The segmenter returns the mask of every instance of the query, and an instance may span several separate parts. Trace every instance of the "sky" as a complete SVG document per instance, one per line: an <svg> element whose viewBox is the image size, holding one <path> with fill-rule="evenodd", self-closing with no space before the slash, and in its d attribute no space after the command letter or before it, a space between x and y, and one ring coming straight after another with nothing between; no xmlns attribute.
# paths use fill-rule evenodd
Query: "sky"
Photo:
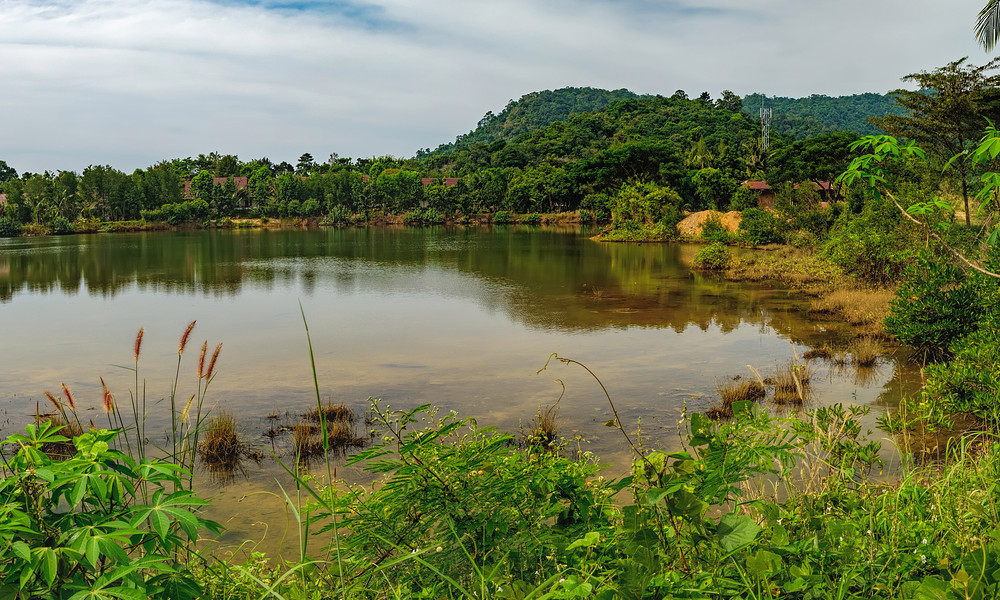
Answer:
<svg viewBox="0 0 1000 600"><path fill-rule="evenodd" d="M693 97L707 90L715 99L722 90L792 97L884 92L903 86L902 75L936 68L966 55L976 65L992 59L974 41L974 22L983 0L235 0L0 0L0 158L20 172L82 170L92 164L107 164L127 172L164 160L217 152L293 163L307 151L321 163L329 157L413 156L419 148L433 148L473 129L487 111L499 112L508 102L532 91L580 86L669 95L680 88Z"/></svg>

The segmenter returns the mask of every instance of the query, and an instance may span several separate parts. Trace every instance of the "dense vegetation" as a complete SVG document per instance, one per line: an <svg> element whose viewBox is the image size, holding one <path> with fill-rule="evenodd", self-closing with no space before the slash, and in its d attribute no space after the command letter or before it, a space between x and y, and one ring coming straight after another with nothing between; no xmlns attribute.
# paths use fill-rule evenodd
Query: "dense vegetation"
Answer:
<svg viewBox="0 0 1000 600"><path fill-rule="evenodd" d="M197 559L196 538L219 527L196 516L201 501L191 493L204 395L213 374L199 362L197 404L168 402L172 425L164 458L143 457L137 338L131 416L104 390L108 430L83 431L69 391L54 403L65 429L37 426L7 440L0 494L0 596L15 598L601 598L834 598L980 599L1000 594L1000 457L995 439L1000 388L1000 261L996 215L1000 210L1000 131L987 123L998 82L979 68L958 61L912 79L934 85L915 96L898 95L908 112L880 121L910 139L823 131L799 140L778 136L773 149L760 149L756 125L731 98L619 97L598 110L562 115L537 128L506 134L519 118L514 106L500 119L485 119L479 136L413 159L339 159L320 165L304 154L295 166L219 155L170 161L127 175L108 167L21 176L0 164L7 200L0 235L44 230L60 233L126 219L184 223L244 215L323 218L333 224L397 213L416 223L492 212L494 223L533 213L572 210L612 223L611 239L671 239L683 209L740 208L743 216L735 233L711 219L701 231L708 245L697 259L703 269L725 270L735 261L725 244L763 245L780 242L815 248L818 258L864 290L896 289L885 330L921 352L927 382L921 392L878 421L898 442L903 465L894 482L880 479L880 444L868 440L859 421L865 410L835 405L776 420L751 400L730 402L717 419L685 414L685 450L671 453L643 448L617 416L607 422L634 450L631 476L603 480L592 456L572 453L552 433L550 412L540 412L533 429L521 441L425 406L399 411L373 403L372 425L381 442L351 459L384 478L372 488L303 478L290 466L306 502L290 501L304 537L320 536L323 553L309 554L304 540L297 560L281 565L253 555L244 565ZM928 461L922 436L951 427L958 414L973 425ZM774 210L760 209L737 180L764 177L775 188ZM815 185L840 173L824 207ZM788 368L801 400L803 364ZM957 189L963 192L964 219L956 219ZM190 326L177 353L179 369ZM577 361L552 357L572 369ZM440 178L461 178L449 188Z"/></svg>
<svg viewBox="0 0 1000 600"><path fill-rule="evenodd" d="M681 91L670 97L639 97L623 90L610 92L582 87L527 95L495 116L487 115L478 128L457 142L407 160L385 156L357 160L332 155L322 165L304 153L294 166L262 158L244 162L235 156L214 154L167 161L127 174L108 166L92 165L80 173L67 171L21 174L4 163L0 169L0 188L7 198L0 221L0 235L50 233L148 227L150 223L202 223L240 217L321 219L332 225L377 220L392 216L414 224L450 221L538 221L537 213L576 212L583 221L607 222L638 185L671 203L661 211L673 218L685 210L741 208L753 204L753 197L739 186L746 179L766 179L771 183L828 180L847 164L851 133L825 133L799 142L776 134L770 149L762 150L756 121L741 111L739 97L727 91L715 102L706 94L690 100ZM667 238L674 223L663 223Z"/></svg>
<svg viewBox="0 0 1000 600"><path fill-rule="evenodd" d="M825 133L846 131L861 135L872 135L881 133L880 129L867 120L871 118L878 118L890 115L905 115L905 109L896 102L894 94L863 93L848 96L834 97L815 94L806 98L770 97L763 94L750 94L742 99L742 110L755 117L762 106L773 108L772 131L801 141Z"/></svg>

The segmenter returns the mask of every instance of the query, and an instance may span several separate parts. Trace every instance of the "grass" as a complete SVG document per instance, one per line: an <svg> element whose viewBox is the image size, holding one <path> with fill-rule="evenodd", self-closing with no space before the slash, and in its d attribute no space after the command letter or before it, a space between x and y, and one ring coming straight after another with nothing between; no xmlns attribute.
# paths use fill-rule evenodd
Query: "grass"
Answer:
<svg viewBox="0 0 1000 600"><path fill-rule="evenodd" d="M717 386L717 392L720 398L720 404L712 407L705 414L714 420L734 417L733 404L737 402L757 402L766 398L767 391L764 385L756 380L744 380L740 381L730 381Z"/></svg>
<svg viewBox="0 0 1000 600"><path fill-rule="evenodd" d="M895 296L895 290L888 288L838 288L823 294L818 298L812 301L810 312L822 314L834 314L843 317L845 321L851 325L875 332L882 331L882 324L889 311L889 303Z"/></svg>
<svg viewBox="0 0 1000 600"><path fill-rule="evenodd" d="M884 354L885 350L881 344L876 340L870 337L865 336L857 339L850 345L849 350L853 363L860 368L872 368L877 364L880 357Z"/></svg>
<svg viewBox="0 0 1000 600"><path fill-rule="evenodd" d="M260 453L255 451L250 445L243 440L237 426L235 418L231 413L223 411L216 414L208 420L204 427L204 439L199 443L198 454L205 466L213 475L225 478L234 474L236 470L241 468L243 458L250 458L259 463Z"/></svg>
<svg viewBox="0 0 1000 600"><path fill-rule="evenodd" d="M522 427L520 441L523 447L532 448L547 451L552 451L558 443L558 435L557 412L558 402L538 411L532 421L530 428L526 430Z"/></svg>
<svg viewBox="0 0 1000 600"><path fill-rule="evenodd" d="M355 423L356 419L355 411L343 404L334 404L329 402L321 407L319 406L301 415L301 420L291 426L293 448L296 455L302 459L309 459L323 455L327 448L336 455L343 455L351 448L363 448L369 441L357 435ZM324 427L326 432L326 444L323 435Z"/></svg>
<svg viewBox="0 0 1000 600"><path fill-rule="evenodd" d="M811 394L810 382L812 375L812 368L806 364L791 361L785 365L777 368L772 380L774 389L773 400L776 404L782 405L791 404L800 404L806 401Z"/></svg>

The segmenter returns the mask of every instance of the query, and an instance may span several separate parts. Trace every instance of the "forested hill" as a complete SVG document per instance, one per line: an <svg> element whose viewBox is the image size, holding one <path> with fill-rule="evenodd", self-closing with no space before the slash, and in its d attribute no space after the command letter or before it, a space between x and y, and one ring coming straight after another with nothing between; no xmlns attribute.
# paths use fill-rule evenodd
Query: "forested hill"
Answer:
<svg viewBox="0 0 1000 600"><path fill-rule="evenodd" d="M836 97L814 95L804 98L768 97L764 94L754 93L743 98L743 110L754 118L758 117L761 106L772 107L772 131L799 140L830 132L848 131L862 135L882 134L880 130L866 121L870 117L881 117L891 114L904 115L906 110L896 105L894 98L889 94L868 93Z"/></svg>
<svg viewBox="0 0 1000 600"><path fill-rule="evenodd" d="M488 111L473 131L457 137L455 142L443 144L433 151L425 150L418 151L417 157L445 154L479 143L489 144L498 140L511 140L519 135L543 128L556 121L565 121L572 114L600 111L616 100L640 97L629 90L621 89L612 91L587 87L568 87L556 90L548 90L526 94L517 101L511 100L499 114Z"/></svg>

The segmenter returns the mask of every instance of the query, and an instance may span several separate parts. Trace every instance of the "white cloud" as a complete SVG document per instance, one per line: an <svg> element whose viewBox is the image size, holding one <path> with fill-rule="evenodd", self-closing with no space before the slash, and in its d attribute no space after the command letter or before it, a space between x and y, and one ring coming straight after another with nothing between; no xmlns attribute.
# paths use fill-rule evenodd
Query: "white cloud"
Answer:
<svg viewBox="0 0 1000 600"><path fill-rule="evenodd" d="M213 151L292 161L306 150L319 157L335 151L346 157L379 154L410 155L419 147L433 147L469 130L482 115L527 92L571 85L629 89L642 93L753 91L790 96L888 91L908 72L933 68L964 55L985 63L971 31L981 0L756 1L530 0L373 0L344 11L343 3L317 2L298 11L202 0L64 0L56 2L8 0L0 3L0 103L4 116L0 137L0 157L19 170L80 169L91 163L109 163L127 171L162 159Z"/></svg>

